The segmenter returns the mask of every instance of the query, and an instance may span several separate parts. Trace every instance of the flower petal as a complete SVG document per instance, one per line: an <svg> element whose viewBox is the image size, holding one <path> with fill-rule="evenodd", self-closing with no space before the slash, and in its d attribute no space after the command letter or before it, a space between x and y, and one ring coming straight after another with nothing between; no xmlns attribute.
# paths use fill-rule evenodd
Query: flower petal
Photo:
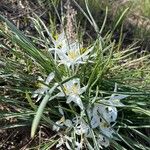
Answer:
<svg viewBox="0 0 150 150"><path fill-rule="evenodd" d="M87 87L88 86L85 86L80 89L80 94L84 93L86 91Z"/></svg>
<svg viewBox="0 0 150 150"><path fill-rule="evenodd" d="M99 117L96 115L92 117L91 121L91 125L93 129L99 126L100 122Z"/></svg>
<svg viewBox="0 0 150 150"><path fill-rule="evenodd" d="M110 143L109 140L109 139L102 135L99 135L98 142L99 144L105 147L108 147Z"/></svg>
<svg viewBox="0 0 150 150"><path fill-rule="evenodd" d="M70 103L72 101L75 103L83 110L83 108L84 108L80 97L79 96L74 94L75 95L69 95L68 99L67 97L67 102L65 103Z"/></svg>
<svg viewBox="0 0 150 150"><path fill-rule="evenodd" d="M67 119L66 119L64 123L66 125L64 126L71 127L72 127L72 123L71 120Z"/></svg>
<svg viewBox="0 0 150 150"><path fill-rule="evenodd" d="M62 92L59 92L57 95L57 97L64 97L66 95Z"/></svg>
<svg viewBox="0 0 150 150"><path fill-rule="evenodd" d="M124 99L125 98L129 97L129 95L121 95L123 94L115 95L113 94L110 98L109 100L111 101Z"/></svg>
<svg viewBox="0 0 150 150"><path fill-rule="evenodd" d="M52 73L49 74L45 82L47 84L48 84L53 80L55 75L53 71Z"/></svg>
<svg viewBox="0 0 150 150"><path fill-rule="evenodd" d="M118 113L116 108L114 107L108 106L104 106L105 110L104 108L102 116L103 116L103 117L108 123L113 122L117 119L117 115Z"/></svg>

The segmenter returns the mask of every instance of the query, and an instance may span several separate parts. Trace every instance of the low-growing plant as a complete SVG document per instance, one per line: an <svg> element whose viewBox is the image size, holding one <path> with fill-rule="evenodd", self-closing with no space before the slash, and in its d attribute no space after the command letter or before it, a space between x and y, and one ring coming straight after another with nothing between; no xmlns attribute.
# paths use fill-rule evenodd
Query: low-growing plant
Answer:
<svg viewBox="0 0 150 150"><path fill-rule="evenodd" d="M9 57L4 57L0 58L0 63L1 67L0 74L1 94L0 99L1 103L9 105L12 111L6 112L0 112L1 119L15 118L17 120L8 125L4 124L2 127L3 129L14 128L23 126L27 126L31 127L31 136L33 139L40 126L44 126L54 131L54 135L39 145L40 149L50 149L55 146L58 149L74 149L78 150L85 149L93 150L106 149L135 149L148 150L149 140L147 130L149 127L149 118L150 114L149 107L149 89L145 84L149 84L149 73L148 69L149 63L149 55L144 55L140 57L136 56L137 50L132 46L120 51L120 43L116 44L112 37L112 32L108 32L103 38L101 34L105 25L105 21L100 29L94 20L87 6L87 12L86 16L91 24L94 28L97 34L97 39L88 45L85 45L82 38L79 38L78 34L74 28L75 11L68 5L68 7L65 19L66 23L61 24L59 30L51 31L56 28L48 28L41 19L36 15L30 18L34 24L37 33L33 36L26 35L20 31L7 19L0 15L1 24L0 29L0 35L11 43L5 44L1 44L2 48L8 50L12 55ZM31 149L37 149L37 147L31 147Z"/></svg>

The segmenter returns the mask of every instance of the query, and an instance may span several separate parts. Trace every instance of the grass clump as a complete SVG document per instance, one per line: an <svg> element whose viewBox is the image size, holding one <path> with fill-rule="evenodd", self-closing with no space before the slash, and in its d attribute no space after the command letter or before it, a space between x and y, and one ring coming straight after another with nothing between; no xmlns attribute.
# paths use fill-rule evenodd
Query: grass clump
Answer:
<svg viewBox="0 0 150 150"><path fill-rule="evenodd" d="M24 126L31 127L31 137L34 138L40 131L40 127L51 129L53 136L49 137L46 141L42 142L36 147L31 147L31 149L51 149L52 147L68 149L93 149L98 150L103 148L108 149L148 149L149 139L146 131L149 127L149 119L150 114L149 107L149 90L145 85L149 80L149 76L145 75L147 66L149 66L149 55L139 56L135 56L137 52L135 48L131 46L123 50L120 50L120 43L116 44L115 40L112 40L112 32L108 32L104 37L97 33L102 33L105 26L105 20L101 29L94 20L87 5L86 4L87 12L86 17L94 28L97 34L97 38L88 45L85 45L76 31L74 19L76 14L68 2L66 16L59 27L59 29L47 27L41 19L36 15L30 17L35 26L36 34L33 36L27 36L20 31L7 19L0 15L1 24L0 31L1 36L10 42L8 45L2 44L3 49L10 50L11 57L4 57L0 58L1 66L0 75L1 91L1 95L0 99L2 103L11 107L10 111L1 111L1 119L11 118L16 120L8 125L4 124L2 127L3 129L14 128ZM51 30L56 29L55 32ZM85 12L81 9L83 13Z"/></svg>

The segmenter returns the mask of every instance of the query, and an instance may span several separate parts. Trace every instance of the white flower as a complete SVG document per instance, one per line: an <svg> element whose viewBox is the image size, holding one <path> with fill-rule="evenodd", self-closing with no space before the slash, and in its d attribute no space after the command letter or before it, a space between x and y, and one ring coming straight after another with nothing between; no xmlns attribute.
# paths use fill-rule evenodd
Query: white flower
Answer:
<svg viewBox="0 0 150 150"><path fill-rule="evenodd" d="M53 72L49 74L44 83L45 84L40 83L40 88L33 92L35 93L31 96L34 98L38 97L37 98L37 102L38 101L42 98L43 94L47 93L47 91L51 88L48 87L49 83L53 80L55 75L54 74ZM38 80L43 82L44 80L40 77L39 76Z"/></svg>
<svg viewBox="0 0 150 150"><path fill-rule="evenodd" d="M52 38L52 41L54 45L54 47L50 48L49 47L49 51L53 51L54 53L54 57L55 61L58 61L60 66L62 64L63 64L67 66L68 67L72 66L73 67L77 64L81 64L86 62L87 61L89 57L89 53L93 50L93 47L90 48L84 51L83 53L81 52L83 48L82 49L82 44L81 44L76 40L70 43L65 34L65 32L62 32L62 33L58 35L56 39Z"/></svg>
<svg viewBox="0 0 150 150"><path fill-rule="evenodd" d="M98 127L103 120L109 124L110 124L110 123L115 121L117 117L117 109L115 107L107 106L102 104L99 104L95 105L90 115L91 120L91 124L92 128L94 128Z"/></svg>
<svg viewBox="0 0 150 150"><path fill-rule="evenodd" d="M60 120L58 120L55 124L54 126L53 124L53 130L58 132L60 129L61 126L62 128L65 124L66 127L72 127L72 123L71 120L67 119L65 119L64 113L61 107L59 107L59 111L61 115L62 114L63 115Z"/></svg>
<svg viewBox="0 0 150 150"><path fill-rule="evenodd" d="M51 35L51 37L54 47L49 48L49 51L53 53L54 54L54 58L55 62L59 60L58 59L56 51L58 51L59 50L64 52L65 51L68 49L68 41L66 35L65 37L65 32L60 33L62 34L57 34L55 38L54 39Z"/></svg>
<svg viewBox="0 0 150 150"><path fill-rule="evenodd" d="M88 126L86 122L85 124L85 122L82 118L78 117L74 118L73 120L75 133L78 135L82 135L83 134L87 135L89 132L89 126Z"/></svg>
<svg viewBox="0 0 150 150"><path fill-rule="evenodd" d="M113 135L114 131L111 126L110 124L111 122L115 122L117 118L118 113L116 107L114 106L124 106L120 101L120 100L125 98L129 96L128 95L116 94L112 94L109 100L104 100L100 101L103 103L99 104L94 104L94 107L87 110L89 118L91 119L91 125L93 129L99 127L100 131L99 138L98 136L98 141L101 146L105 146L105 147L109 146L109 138L113 138Z"/></svg>
<svg viewBox="0 0 150 150"><path fill-rule="evenodd" d="M104 100L100 101L104 104L95 104L92 110L89 110L89 116L91 119L91 124L92 128L95 128L99 126L103 118L109 125L111 122L115 122L117 118L118 113L116 107L114 106L125 106L119 101L122 99L128 97L128 95L124 95L118 94L120 95L115 95L113 94L110 98L109 100Z"/></svg>
<svg viewBox="0 0 150 150"><path fill-rule="evenodd" d="M67 66L67 67L74 66L77 64L81 64L85 63L88 59L89 58L89 54L93 49L93 47L92 47L88 49L83 53L81 53L81 50L82 46L77 42L75 42L70 44L69 43L68 47L64 46L64 47L60 49L56 49L56 53L57 53L60 60L59 61L60 64L63 64Z"/></svg>
<svg viewBox="0 0 150 150"><path fill-rule="evenodd" d="M56 146L56 148L60 148L61 146L65 145L68 150L72 150L72 148L71 148L69 143L72 143L72 140L73 138L66 135L61 135L59 142Z"/></svg>
<svg viewBox="0 0 150 150"><path fill-rule="evenodd" d="M66 103L69 103L73 101L76 105L77 104L82 110L84 107L82 103L82 101L80 97L80 96L84 91L85 93L86 87L87 86L80 88L80 81L77 77L76 79L73 79L63 84L63 91L61 87L58 87L58 89L62 92L60 92L56 95L61 97L65 96L68 96L67 99Z"/></svg>
<svg viewBox="0 0 150 150"><path fill-rule="evenodd" d="M97 142L100 144L100 149L101 147L101 145L105 147L108 147L110 143L108 138L107 138L104 136L100 134L99 134Z"/></svg>
<svg viewBox="0 0 150 150"><path fill-rule="evenodd" d="M60 129L60 127L64 125L65 120L64 115L62 118L55 123L55 125L53 125L53 129L52 127L53 131L57 131L57 133Z"/></svg>
<svg viewBox="0 0 150 150"><path fill-rule="evenodd" d="M101 120L103 121L101 121L99 126L100 128L101 133L105 135L106 137L110 138L114 137L112 135L114 132L111 126L103 119Z"/></svg>
<svg viewBox="0 0 150 150"><path fill-rule="evenodd" d="M67 46L67 39L64 32L60 33L62 34L58 34L58 35L55 40L54 38L52 41L54 45L55 49L60 49L61 50L66 48Z"/></svg>

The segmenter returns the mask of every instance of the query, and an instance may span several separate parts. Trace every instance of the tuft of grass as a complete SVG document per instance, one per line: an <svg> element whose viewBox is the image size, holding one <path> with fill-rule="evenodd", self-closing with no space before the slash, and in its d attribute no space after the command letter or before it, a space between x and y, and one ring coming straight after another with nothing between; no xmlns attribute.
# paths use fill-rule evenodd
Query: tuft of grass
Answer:
<svg viewBox="0 0 150 150"><path fill-rule="evenodd" d="M110 104L104 103L103 100L108 100L112 94L116 94L127 95L128 97L121 101L125 105L119 106L116 104L118 117L114 124L110 126L114 132L113 138L109 138L111 146L105 149L114 149L118 150L123 149L135 149L148 150L149 140L149 136L147 131L150 127L150 121L149 123L150 114L149 101L150 91L148 85L150 81L149 76L149 60L150 54L147 54L139 56L135 47L133 46L129 46L125 49L121 49L121 41L117 44L113 38L113 30L108 32L104 36L100 35L107 24L106 23L107 14L101 28L97 25L88 6L88 2L86 0L86 9L87 13L76 3L93 28L93 32L97 34L96 39L84 47L85 51L92 47L94 48L89 56L89 60L82 64L78 65L73 68L69 68L64 65L58 65L56 60L60 61L60 58L55 59L54 54L50 52L50 49L55 47L52 42L53 36L57 31L51 31L56 28L48 28L41 19L36 15L30 18L33 22L35 26L36 32L34 36L29 36L24 34L20 31L8 20L1 15L0 16L0 20L2 24L0 27L0 34L3 38L11 43L10 45L2 44L3 48L10 51L11 55L10 57L1 57L0 61L2 65L0 72L0 82L1 94L0 99L1 103L9 106L10 110L0 112L1 119L14 119L14 123L0 125L2 129L17 128L24 126L31 127L31 134L32 138L40 132L40 127L44 127L52 130L53 127L57 125L57 120L64 124L63 120L68 119L72 121L75 117L81 118L90 126L91 138L86 137L84 134L79 135L75 134L76 126L66 126L61 124L57 126L61 128L59 132L55 132L47 141L40 142L37 147L31 147L31 149L35 149L39 148L44 149L49 149L57 145L59 141L68 136L73 139L71 143L68 139L65 149L68 145L73 149L76 147L75 142L78 142L82 139L85 143L82 145L87 149L98 149L102 146L97 142L97 138L101 131L102 130L92 128L91 125L87 110L94 107L94 105L101 103L106 106ZM80 78L81 87L87 85L86 92L80 96L83 104L86 109L82 110L72 103L66 103L67 97L64 84L76 78ZM48 85L42 81L39 82L49 88L49 92L42 95L42 99L38 102L32 97L38 85L38 75L45 79L51 72L55 72L55 77ZM57 87L61 88L65 96L62 98L57 97L58 91ZM115 29L117 27L124 15L125 11L116 22ZM67 78L62 78L67 75ZM108 11L106 8L106 15Z"/></svg>

